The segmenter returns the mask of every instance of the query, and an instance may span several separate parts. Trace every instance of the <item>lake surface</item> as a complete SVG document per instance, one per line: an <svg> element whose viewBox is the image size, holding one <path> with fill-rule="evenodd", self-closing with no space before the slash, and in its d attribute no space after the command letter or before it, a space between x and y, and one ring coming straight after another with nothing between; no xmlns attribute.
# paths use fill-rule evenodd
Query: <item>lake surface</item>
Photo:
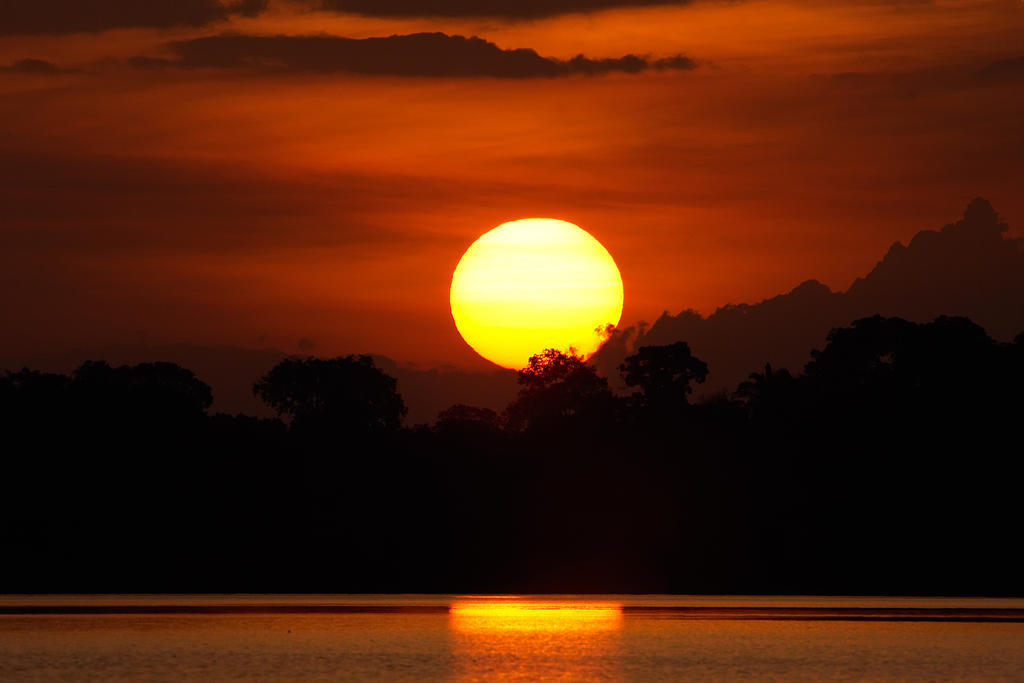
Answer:
<svg viewBox="0 0 1024 683"><path fill-rule="evenodd" d="M241 681L398 679L405 680L565 679L648 680L708 679L865 680L1024 680L1024 599L972 599L653 596L295 596L271 595L185 596L0 596L0 681L179 680Z"/></svg>

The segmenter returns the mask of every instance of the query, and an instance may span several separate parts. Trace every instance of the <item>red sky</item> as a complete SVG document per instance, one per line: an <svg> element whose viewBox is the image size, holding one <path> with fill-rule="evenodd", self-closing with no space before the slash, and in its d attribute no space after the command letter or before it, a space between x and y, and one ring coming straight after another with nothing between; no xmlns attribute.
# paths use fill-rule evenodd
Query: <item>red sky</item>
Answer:
<svg viewBox="0 0 1024 683"><path fill-rule="evenodd" d="M893 241L954 221L974 195L988 198L1020 237L1024 232L1024 5L1016 0L908 2L751 1L632 6L535 18L460 16L460 1L433 3L451 9L446 17L370 16L311 9L315 0L281 0L222 21L199 15L218 0L192 0L198 16L160 16L168 0L153 2L153 16L105 14L92 26L73 15L71 0L16 1L0 13L0 187L0 315L5 322L0 360L75 348L140 342L277 347L294 353L300 338L314 339L316 354L372 352L429 365L483 366L457 335L448 310L449 277L462 252L479 234L509 219L546 215L576 222L607 245L626 281L624 324L691 307L706 313L725 303L760 300L814 277L839 290L872 267ZM423 32L479 37L498 46L480 54L445 39L454 52L445 61L386 40L383 53L366 51L369 44L333 40L310 52L308 36L383 37ZM564 64L578 53L596 61L638 54L649 65L683 54L693 67L583 74ZM526 68L500 49L534 49L533 68L560 70L557 75L520 72L489 75L480 60L493 55L496 70ZM186 42L226 34L308 37L296 40Z"/></svg>

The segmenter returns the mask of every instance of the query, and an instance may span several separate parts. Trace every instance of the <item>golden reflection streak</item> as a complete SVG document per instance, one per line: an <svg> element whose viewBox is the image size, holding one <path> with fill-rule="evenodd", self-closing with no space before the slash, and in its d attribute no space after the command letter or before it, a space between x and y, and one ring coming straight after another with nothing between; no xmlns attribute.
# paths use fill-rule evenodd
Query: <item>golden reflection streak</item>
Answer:
<svg viewBox="0 0 1024 683"><path fill-rule="evenodd" d="M536 631L574 633L588 633L617 630L622 625L622 603L605 601L507 600L485 600L457 601L450 606L451 625L456 631L466 633L485 633L509 631Z"/></svg>

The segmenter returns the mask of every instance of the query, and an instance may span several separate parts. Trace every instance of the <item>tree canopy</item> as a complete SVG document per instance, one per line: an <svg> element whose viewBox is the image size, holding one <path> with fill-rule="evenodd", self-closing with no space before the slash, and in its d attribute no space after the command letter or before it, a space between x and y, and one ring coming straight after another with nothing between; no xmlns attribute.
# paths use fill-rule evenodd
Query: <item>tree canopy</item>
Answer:
<svg viewBox="0 0 1024 683"><path fill-rule="evenodd" d="M396 380L377 369L371 356L365 355L350 355L331 359L307 358L289 358L280 362L254 385L253 392L281 415L290 418L293 429L321 428L327 427L367 432L398 430L407 409L396 387Z"/></svg>
<svg viewBox="0 0 1024 683"><path fill-rule="evenodd" d="M599 376L594 368L586 363L571 347L567 353L552 348L530 357L528 366L518 372L518 381L521 386L518 396L506 409L509 426L514 429L551 427L569 422L594 419L610 410L614 399L606 378Z"/></svg>
<svg viewBox="0 0 1024 683"><path fill-rule="evenodd" d="M665 346L642 346L620 366L627 387L640 387L644 401L648 407L656 409L675 409L686 405L694 383L703 383L708 373L708 365L692 355L689 345L685 342L678 342Z"/></svg>

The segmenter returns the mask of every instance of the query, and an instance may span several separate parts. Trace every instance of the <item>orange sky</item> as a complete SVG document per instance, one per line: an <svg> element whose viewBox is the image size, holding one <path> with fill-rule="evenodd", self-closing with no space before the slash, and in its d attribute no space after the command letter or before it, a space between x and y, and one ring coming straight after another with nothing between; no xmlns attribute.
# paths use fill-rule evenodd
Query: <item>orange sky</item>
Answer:
<svg viewBox="0 0 1024 683"><path fill-rule="evenodd" d="M381 18L304 10L297 0L281 0L261 14L196 27L134 28L38 35L0 35L0 66L31 57L55 64L55 73L0 72L0 235L0 313L7 322L0 361L83 346L145 342L274 346L293 353L300 338L314 339L316 354L372 352L425 364L485 365L460 341L448 312L448 288L453 267L474 237L507 220L542 215L570 220L593 233L616 258L625 282L624 324L691 307L707 313L721 304L767 298L814 277L839 290L870 269L892 242L955 220L973 195L988 197L1020 236L1024 229L1024 6L1017 1L853 2L760 0L630 8L518 21L493 17ZM274 67L135 68L129 58L176 59L168 43L230 32L248 35L379 37L429 31L481 37L503 49L531 48L544 57L604 59L635 53L652 61L681 53L698 62L695 69L516 78L380 75Z"/></svg>

